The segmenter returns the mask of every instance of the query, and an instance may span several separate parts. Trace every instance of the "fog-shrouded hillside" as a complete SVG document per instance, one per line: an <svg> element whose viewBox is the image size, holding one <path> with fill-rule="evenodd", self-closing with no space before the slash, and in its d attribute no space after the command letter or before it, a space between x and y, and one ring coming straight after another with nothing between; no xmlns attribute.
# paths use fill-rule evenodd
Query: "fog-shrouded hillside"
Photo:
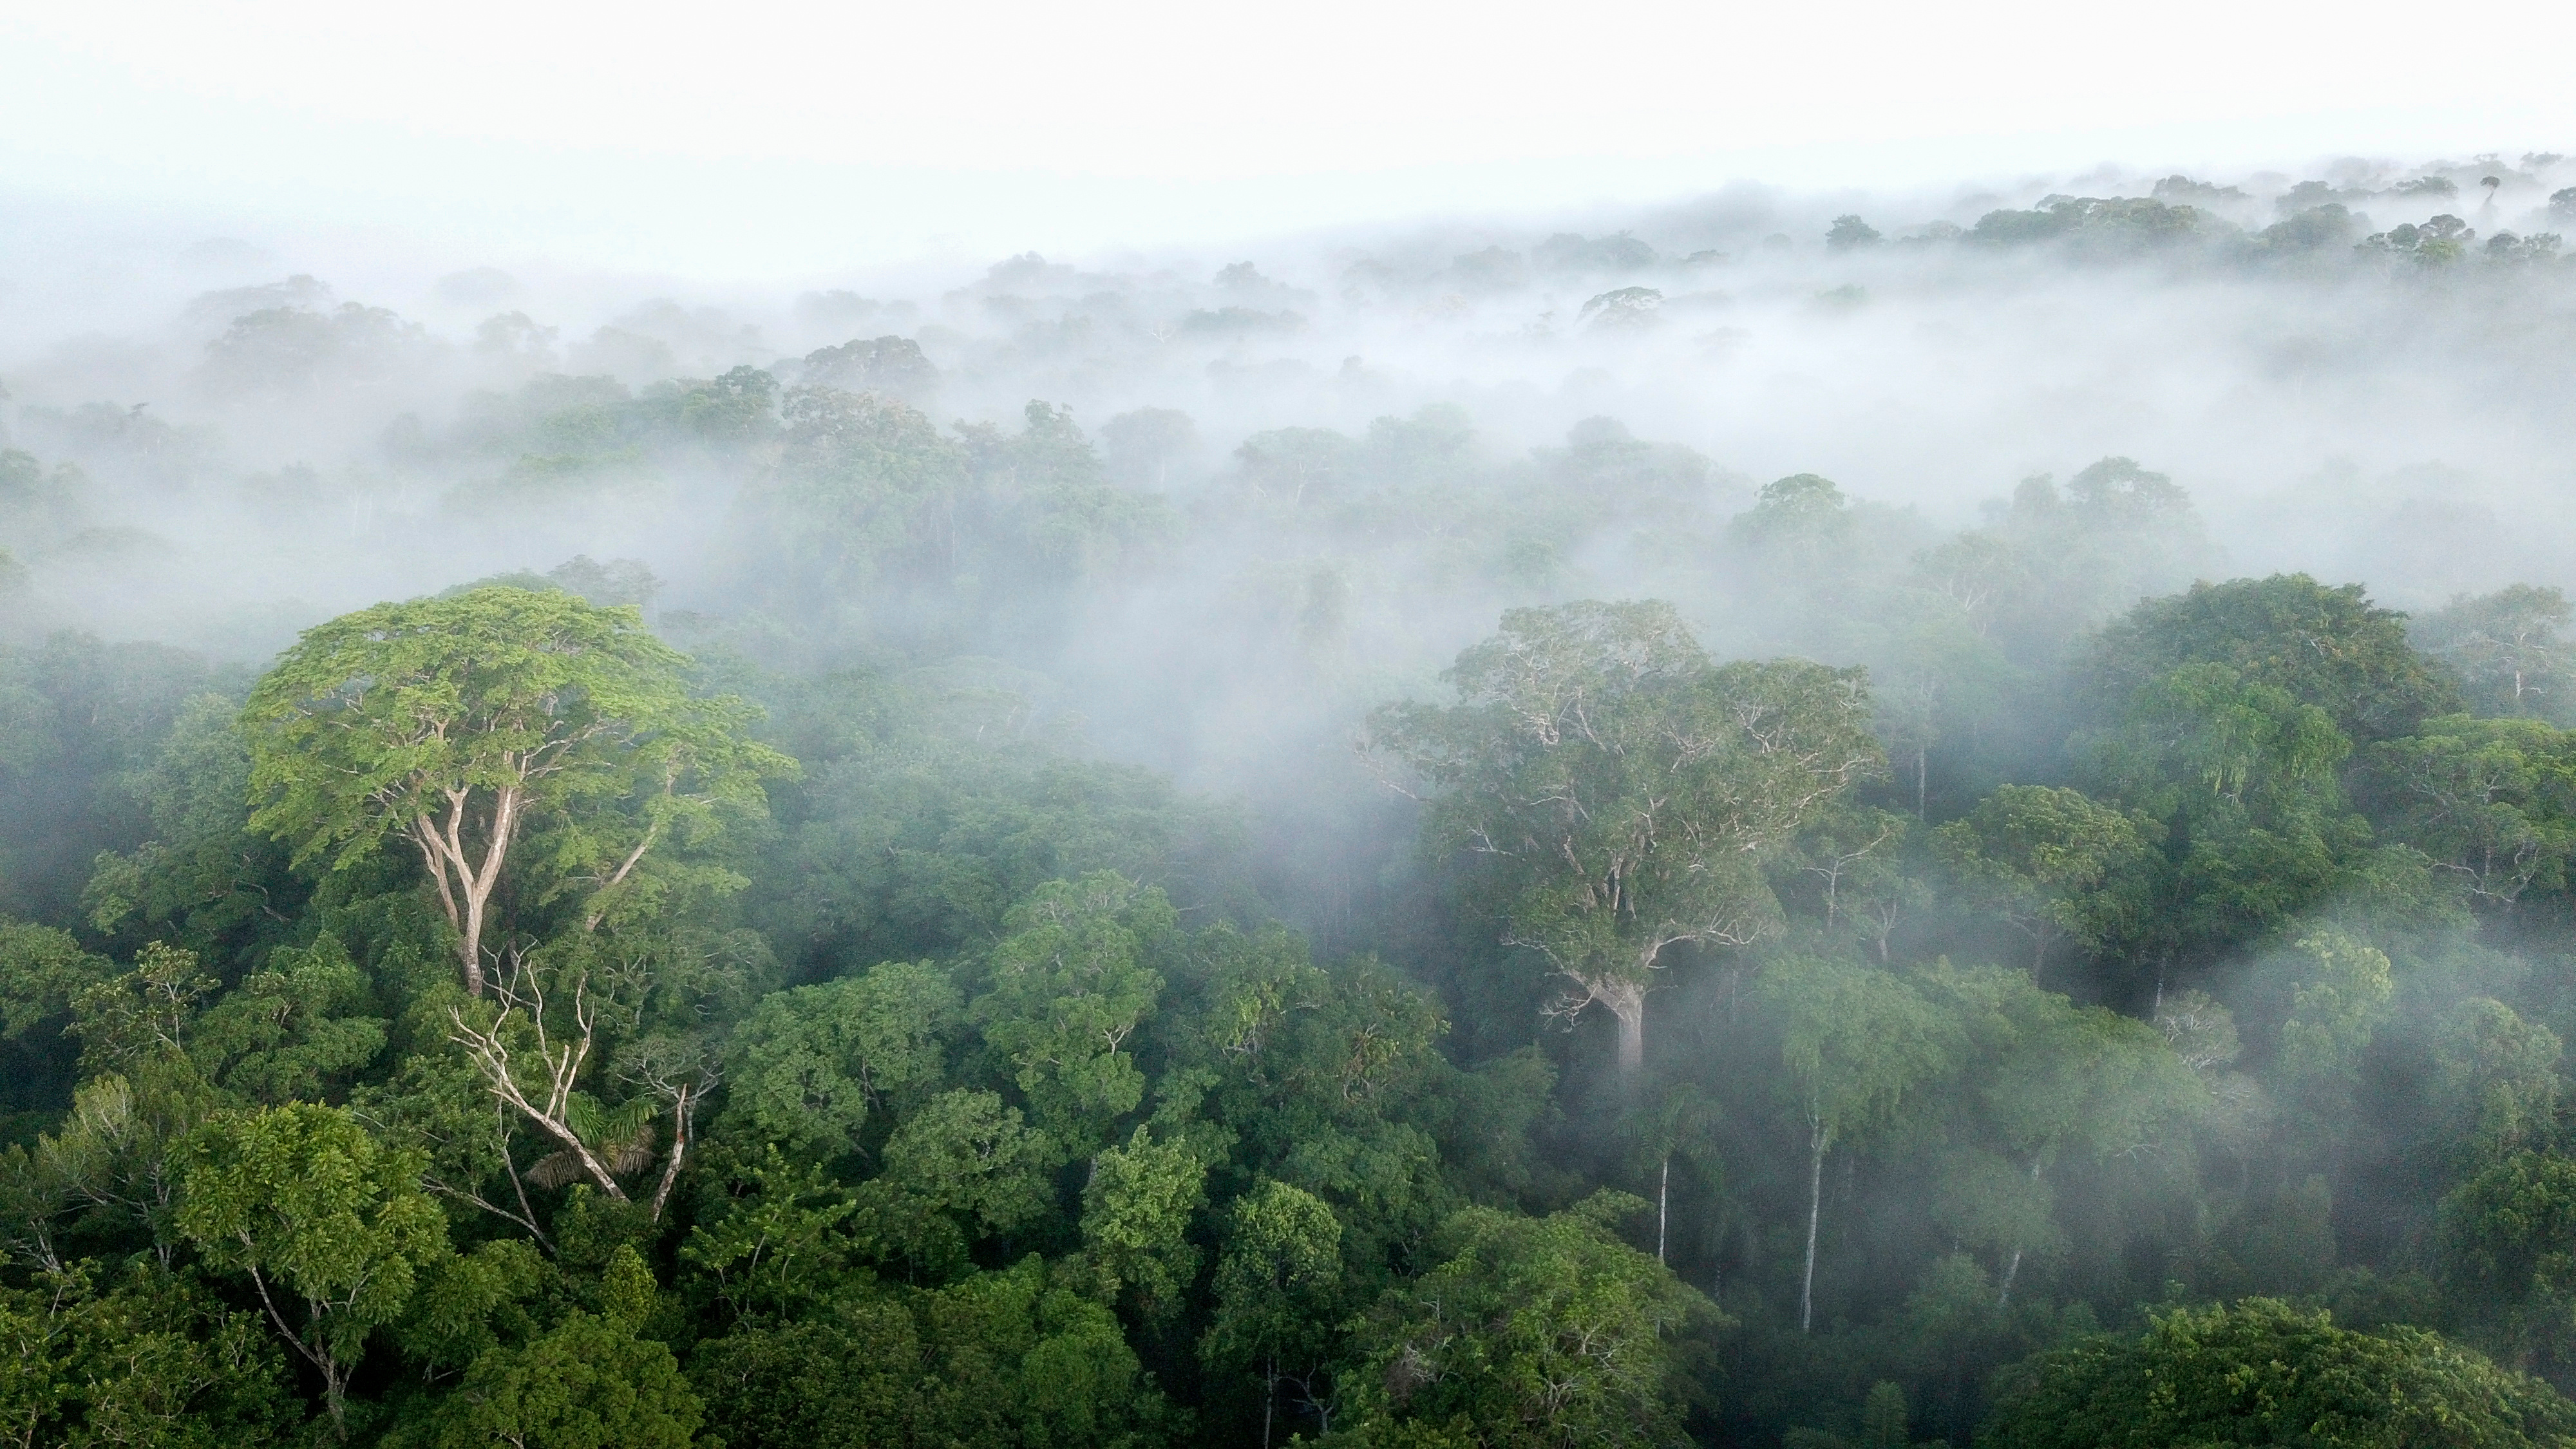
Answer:
<svg viewBox="0 0 2576 1449"><path fill-rule="evenodd" d="M780 284L625 274L272 228L216 237L26 207L0 250L0 1200L0 1325L46 1374L0 1381L0 1426L20 1441L461 1444L1700 1444L2561 1442L2576 1431L2576 1179L2560 1044L2576 1026L2576 567L2576 159L2536 152L2194 176L2119 169L1883 194L1733 186L1679 202L1292 234L1228 249L916 263Z"/></svg>

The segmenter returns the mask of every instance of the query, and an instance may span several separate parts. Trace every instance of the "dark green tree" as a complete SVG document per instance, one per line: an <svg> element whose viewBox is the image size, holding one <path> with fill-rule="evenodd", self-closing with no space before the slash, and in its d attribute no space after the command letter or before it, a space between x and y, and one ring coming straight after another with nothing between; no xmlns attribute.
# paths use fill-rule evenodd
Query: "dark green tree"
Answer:
<svg viewBox="0 0 2576 1449"><path fill-rule="evenodd" d="M1161 892L1104 872L1043 887L1006 918L1007 936L993 948L986 969L987 988L972 1005L988 1046L1008 1062L1041 1127L1072 1154L1085 1155L1109 1143L1114 1123L1141 1103L1147 1081L1135 1061L1134 1038L1156 1006L1165 983L1152 958L1173 945L1177 919Z"/></svg>
<svg viewBox="0 0 2576 1449"><path fill-rule="evenodd" d="M1834 219L1826 235L1826 244L1829 249L1838 251L1858 249L1874 245L1882 240L1881 234L1856 214L1845 214Z"/></svg>
<svg viewBox="0 0 2576 1449"><path fill-rule="evenodd" d="M1466 1209L1448 1222L1436 1247L1441 1260L1416 1280L1389 1291L1358 1328L1365 1359L1353 1377L1353 1399L1333 1437L1357 1445L1452 1445L1494 1449L1582 1444L1681 1445L1686 1338L1722 1321L1711 1304L1612 1233L1611 1224L1646 1208L1638 1199L1604 1191L1572 1209L1536 1219L1487 1208Z"/></svg>
<svg viewBox="0 0 2576 1449"><path fill-rule="evenodd" d="M2000 1449L2191 1444L2377 1446L2437 1443L2505 1449L2554 1442L2576 1431L2576 1410L2547 1386L2508 1372L2423 1330L2400 1327L2369 1335L2335 1327L2327 1314L2251 1298L2237 1305L2164 1312L2137 1338L2104 1338L2042 1356L2026 1365L1979 1441Z"/></svg>
<svg viewBox="0 0 2576 1449"><path fill-rule="evenodd" d="M1262 1388L1262 1449L1273 1443L1275 1413L1283 1381L1297 1384L1307 1404L1329 1406L1334 1400L1328 1377L1345 1309L1345 1282L1340 1255L1341 1225L1325 1202L1287 1183L1264 1181L1229 1207L1224 1243L1212 1284L1213 1317L1201 1350L1208 1363L1259 1379Z"/></svg>
<svg viewBox="0 0 2576 1449"><path fill-rule="evenodd" d="M944 972L930 963L880 964L861 975L766 996L734 1031L729 1048L729 1110L762 1139L831 1157L856 1150L869 1113L915 1105L941 1082L945 1069L941 1036L961 1013L961 997Z"/></svg>
<svg viewBox="0 0 2576 1449"><path fill-rule="evenodd" d="M2327 586L2302 573L2194 585L2183 594L2145 601L2103 630L2084 667L2086 687L2100 710L2117 713L2138 688L2183 665L2225 665L2250 685L2281 689L2298 703L2321 710L2335 729L2363 744L2412 732L2426 718L2456 708L2456 689L2444 670L2411 646L2405 614L2373 606L2361 585Z"/></svg>
<svg viewBox="0 0 2576 1449"><path fill-rule="evenodd" d="M2032 981L2040 980L2052 944L2063 938L2089 950L2135 935L2144 903L2141 877L2150 857L2153 827L2064 787L2001 785L1964 818L1941 826L1935 834L1936 848L1969 897L2033 939Z"/></svg>

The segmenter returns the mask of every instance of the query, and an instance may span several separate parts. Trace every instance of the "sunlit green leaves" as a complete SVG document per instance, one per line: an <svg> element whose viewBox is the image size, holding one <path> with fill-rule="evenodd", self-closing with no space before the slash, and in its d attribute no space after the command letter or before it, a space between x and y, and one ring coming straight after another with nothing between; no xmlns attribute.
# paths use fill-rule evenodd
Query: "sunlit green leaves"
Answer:
<svg viewBox="0 0 2576 1449"><path fill-rule="evenodd" d="M212 1120L188 1143L176 1224L210 1265L248 1275L291 1343L322 1373L331 1409L338 1415L349 1370L364 1356L371 1333L396 1321L412 1297L421 1269L449 1254L445 1220L416 1182L420 1163L410 1155L383 1149L352 1118L329 1107L298 1103Z"/></svg>

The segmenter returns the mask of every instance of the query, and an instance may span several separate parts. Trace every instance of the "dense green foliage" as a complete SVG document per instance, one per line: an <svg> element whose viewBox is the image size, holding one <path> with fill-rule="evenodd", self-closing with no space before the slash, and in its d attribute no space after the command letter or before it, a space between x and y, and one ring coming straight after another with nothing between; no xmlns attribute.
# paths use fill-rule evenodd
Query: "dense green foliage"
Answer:
<svg viewBox="0 0 2576 1449"><path fill-rule="evenodd" d="M2281 576L2146 602L2064 656L2090 693L2051 783L2003 783L1948 820L1917 821L1872 734L1867 676L1798 662L1713 665L1668 606L1522 609L1451 671L1459 702L1381 709L1371 749L1426 808L1421 876L1394 899L1495 943L1403 973L1366 956L1324 960L1265 914L1241 830L1148 778L1041 747L974 743L995 702L884 676L727 675L776 702L766 724L614 610L567 593L485 588L317 629L233 716L208 697L162 707L159 754L133 769L150 837L99 857L85 912L0 928L20 1142L9 1148L11 1423L32 1439L302 1433L407 1444L1274 1443L1293 1433L1356 1444L1673 1443L1770 1427L1806 1444L1983 1431L1996 1442L2276 1442L2554 1441L2576 1410L2434 1329L2551 1375L2569 1366L2576 1158L2561 1155L2557 969L2568 744L2543 720L2455 713L2457 672L2352 591ZM461 982L434 855L368 848L451 801L466 846L489 845L493 783L525 783L524 852L493 854L485 995ZM2261 1291L2337 1305L2368 1332L2274 1302L2155 1309L2144 1338L2095 1330L2161 1298ZM662 845L665 888L600 909L603 863ZM448 674L321 661L418 637ZM2415 1224L2399 1234L2338 1218L2348 1199ZM1583 1008L1630 1006L1606 1043ZM1671 1000L1645 1030L1646 969ZM407 636L402 609L460 617ZM2410 1200L2390 1172L2451 1185Z"/></svg>
<svg viewBox="0 0 2576 1449"><path fill-rule="evenodd" d="M2029 1382L2009 1395L1983 1443L1998 1449L2189 1444L2358 1446L2439 1444L2473 1446L2563 1442L2576 1433L2576 1411L2563 1399L2417 1329L2398 1327L2373 1335L2336 1328L2323 1313L2302 1313L2276 1300L2250 1299L2233 1308L2179 1309L2157 1315L2143 1339L2091 1341L2044 1355L2024 1371Z"/></svg>
<svg viewBox="0 0 2576 1449"><path fill-rule="evenodd" d="M1350 427L1263 426L1211 451L1184 413L1145 407L1086 429L1056 403L943 426L928 405L963 376L899 335L641 385L554 372L543 328L506 313L481 338L519 374L384 442L452 484L436 507L538 541L640 515L689 537L683 609L632 559L446 580L262 643L255 669L86 634L0 569L0 1438L15 1443L619 1446L1372 1446L2571 1443L2575 1437L2576 1136L2561 1047L2576 1019L2576 732L2559 592L2518 583L2408 616L2355 582L2229 575L2182 486L2126 457L2024 481L1958 531L1801 472L1758 487L1603 417L1506 459L1448 402ZM1933 240L1835 220L1835 265L1938 242L1961 266L2035 247L2077 266L2166 257L2300 277L2321 248L2373 281L2541 266L2539 251L2479 254L2430 224L2358 237L2330 198L2230 231L2184 189L2154 198L2053 198ZM232 312L198 379L213 397L274 399L402 371L421 340L390 314L273 297ZM58 563L82 536L95 480L0 452L6 542ZM1455 261L1456 284L1677 266L1632 237L1572 237ZM1239 340L1302 326L1247 264L1176 333ZM1606 337L1653 337L1663 295L1621 285L1579 314ZM974 304L1077 281L1032 256L997 266ZM324 485L288 469L253 490L288 512Z"/></svg>

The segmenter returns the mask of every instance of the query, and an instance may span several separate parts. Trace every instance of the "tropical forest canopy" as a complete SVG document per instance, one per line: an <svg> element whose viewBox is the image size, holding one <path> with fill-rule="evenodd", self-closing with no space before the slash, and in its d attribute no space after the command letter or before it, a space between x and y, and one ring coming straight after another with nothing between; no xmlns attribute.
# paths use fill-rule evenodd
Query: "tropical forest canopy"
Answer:
<svg viewBox="0 0 2576 1449"><path fill-rule="evenodd" d="M1280 246L1276 260L1048 262L690 302L484 267L411 283L419 316L351 298L243 240L93 256L115 297L0 292L0 1440L20 1444L1348 1446L2499 1445L2576 1443L2576 872L2576 616L2565 594L2576 333L2576 164L2532 157L2212 181L2094 176L2027 195L1815 199L1742 191L1584 229L1460 224Z"/></svg>

